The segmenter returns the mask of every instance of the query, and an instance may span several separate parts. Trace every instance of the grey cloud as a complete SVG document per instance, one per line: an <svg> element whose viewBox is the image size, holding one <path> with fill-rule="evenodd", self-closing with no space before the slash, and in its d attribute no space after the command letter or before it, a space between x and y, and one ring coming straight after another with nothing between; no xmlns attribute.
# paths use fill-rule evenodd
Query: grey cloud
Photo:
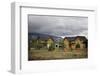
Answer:
<svg viewBox="0 0 100 76"><path fill-rule="evenodd" d="M34 32L47 34L59 36L75 35L84 35L84 36L88 35L88 31L87 33L88 27L88 18L86 17L67 17L69 16L63 17L49 16L43 16L33 15L29 15L28 20L28 25L29 27L28 28L29 32Z"/></svg>

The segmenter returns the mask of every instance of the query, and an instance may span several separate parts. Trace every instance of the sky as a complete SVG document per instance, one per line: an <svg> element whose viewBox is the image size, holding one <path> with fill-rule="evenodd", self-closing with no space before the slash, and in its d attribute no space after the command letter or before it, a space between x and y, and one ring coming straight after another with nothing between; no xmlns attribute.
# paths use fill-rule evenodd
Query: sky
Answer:
<svg viewBox="0 0 100 76"><path fill-rule="evenodd" d="M28 15L28 32L34 32L39 33L52 35L57 36L63 37L76 36L83 36L88 37L88 17L83 17L75 16L77 17L73 16L47 16L43 15L45 16L41 15Z"/></svg>

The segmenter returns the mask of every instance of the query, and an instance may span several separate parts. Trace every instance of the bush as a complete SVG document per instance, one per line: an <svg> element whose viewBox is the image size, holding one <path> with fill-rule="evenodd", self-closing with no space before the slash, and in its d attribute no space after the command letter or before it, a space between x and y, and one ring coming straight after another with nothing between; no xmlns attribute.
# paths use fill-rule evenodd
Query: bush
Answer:
<svg viewBox="0 0 100 76"><path fill-rule="evenodd" d="M80 48L80 44L78 43L76 46L76 48Z"/></svg>
<svg viewBox="0 0 100 76"><path fill-rule="evenodd" d="M51 51L53 51L55 49L55 45L53 44L52 43L48 50Z"/></svg>

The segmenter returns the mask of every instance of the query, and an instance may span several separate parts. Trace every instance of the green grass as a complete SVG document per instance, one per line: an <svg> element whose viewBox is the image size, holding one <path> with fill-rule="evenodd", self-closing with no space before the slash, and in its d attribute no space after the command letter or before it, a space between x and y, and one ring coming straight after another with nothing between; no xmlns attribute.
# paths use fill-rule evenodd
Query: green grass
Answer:
<svg viewBox="0 0 100 76"><path fill-rule="evenodd" d="M84 48L84 50L71 50L73 51L70 50L66 52L65 52L62 50L57 50L49 51L45 49L41 49L43 50L30 50L29 54L29 58L27 59L32 60L50 60L63 59L72 59L83 58L87 58L87 52Z"/></svg>

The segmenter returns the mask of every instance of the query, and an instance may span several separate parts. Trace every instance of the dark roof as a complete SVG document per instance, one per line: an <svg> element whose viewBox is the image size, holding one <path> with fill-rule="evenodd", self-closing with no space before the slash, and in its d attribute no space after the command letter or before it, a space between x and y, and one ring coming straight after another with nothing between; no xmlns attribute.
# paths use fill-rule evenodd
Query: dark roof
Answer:
<svg viewBox="0 0 100 76"><path fill-rule="evenodd" d="M70 41L74 41L76 37L65 37L64 40L66 39Z"/></svg>
<svg viewBox="0 0 100 76"><path fill-rule="evenodd" d="M77 36L75 37L66 37L63 39L68 39L69 41L73 41L77 39L78 37L80 40L87 41L87 38L84 36Z"/></svg>
<svg viewBox="0 0 100 76"><path fill-rule="evenodd" d="M80 40L87 41L87 38L84 36L77 36L76 39L79 38Z"/></svg>

